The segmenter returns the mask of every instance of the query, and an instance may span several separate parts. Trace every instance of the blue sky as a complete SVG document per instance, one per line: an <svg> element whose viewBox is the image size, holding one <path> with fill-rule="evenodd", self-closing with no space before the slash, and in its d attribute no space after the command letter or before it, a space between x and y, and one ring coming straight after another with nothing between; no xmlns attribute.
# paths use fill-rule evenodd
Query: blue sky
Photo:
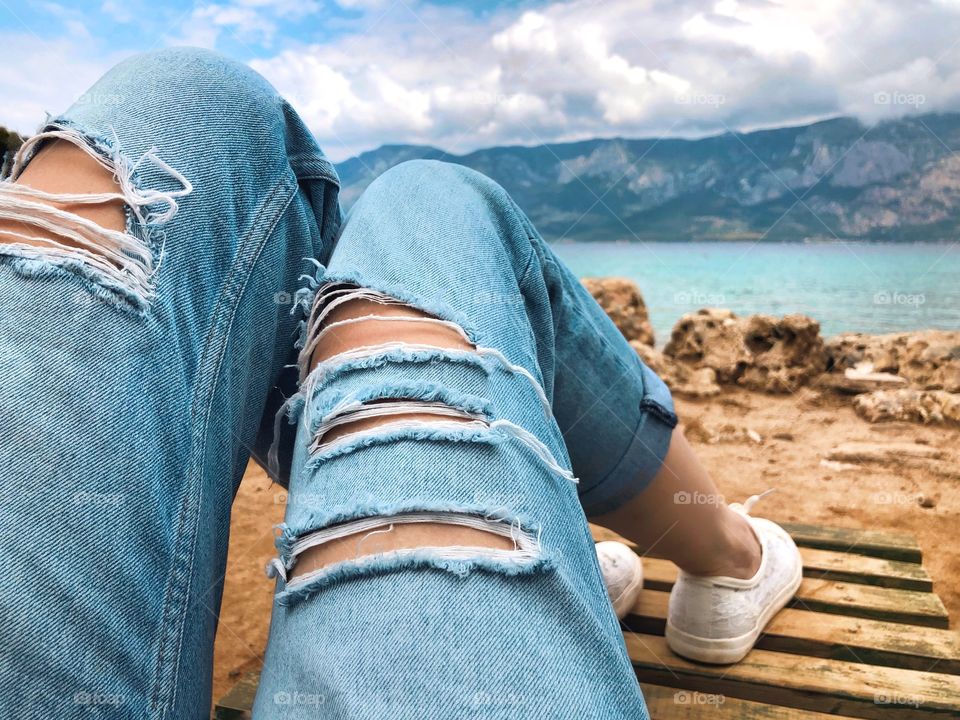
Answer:
<svg viewBox="0 0 960 720"><path fill-rule="evenodd" d="M21 132L31 132L46 112L60 111L117 60L141 50L183 44L213 48L254 66L292 101L335 161L385 143L423 143L459 153L496 144L534 144L605 136L692 136L805 122L845 113L870 122L903 114L960 109L960 0L570 0L566 2L515 0L500 3L411 0L87 0L75 2L0 0L0 37L7 58L0 70L0 122Z"/></svg>

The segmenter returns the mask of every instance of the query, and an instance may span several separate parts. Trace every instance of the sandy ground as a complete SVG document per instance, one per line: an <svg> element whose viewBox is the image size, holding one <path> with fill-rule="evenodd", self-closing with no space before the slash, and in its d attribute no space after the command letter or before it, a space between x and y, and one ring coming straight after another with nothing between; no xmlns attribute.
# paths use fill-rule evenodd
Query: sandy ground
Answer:
<svg viewBox="0 0 960 720"><path fill-rule="evenodd" d="M906 532L917 536L924 553L924 564L935 581L935 589L949 609L954 629L960 616L960 556L956 552L960 527L960 479L945 477L923 467L907 467L898 462L868 463L845 469L822 466L821 461L840 441L917 442L946 452L942 465L960 470L960 430L898 423L871 425L857 417L846 400L805 390L789 397L770 396L729 388L720 397L699 401L677 399L677 410L692 439L728 501L737 501L769 488L777 487L753 512L777 520ZM274 551L272 526L282 520L286 495L280 486L273 486L258 467L251 465L244 479L234 506L227 573L215 653L214 699L225 693L239 674L260 667L267 635L273 586L262 571ZM737 440L713 443L702 442L697 427L715 428L725 425L752 430L762 438L760 444L741 433Z"/></svg>

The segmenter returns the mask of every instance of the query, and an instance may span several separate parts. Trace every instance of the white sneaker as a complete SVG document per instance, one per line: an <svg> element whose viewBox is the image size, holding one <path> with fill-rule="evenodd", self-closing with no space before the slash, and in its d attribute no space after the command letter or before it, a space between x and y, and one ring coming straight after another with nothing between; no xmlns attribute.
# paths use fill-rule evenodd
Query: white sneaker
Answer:
<svg viewBox="0 0 960 720"><path fill-rule="evenodd" d="M802 558L792 538L778 525L768 520L750 517L747 513L760 496L753 496L742 506L730 505L747 517L760 543L762 554L760 567L751 579L694 576L681 571L670 594L665 636L669 647L680 656L705 663L724 664L739 662L751 649L772 617L791 600L802 580Z"/></svg>
<svg viewBox="0 0 960 720"><path fill-rule="evenodd" d="M634 605L643 586L643 571L640 557L624 544L616 541L604 541L596 544L596 551L607 592L618 618L621 619L627 615Z"/></svg>

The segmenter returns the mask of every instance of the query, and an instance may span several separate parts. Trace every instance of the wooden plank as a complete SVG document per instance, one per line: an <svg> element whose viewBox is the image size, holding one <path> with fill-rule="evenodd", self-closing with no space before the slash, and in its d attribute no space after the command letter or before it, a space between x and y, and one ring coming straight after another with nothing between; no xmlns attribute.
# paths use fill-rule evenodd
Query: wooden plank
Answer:
<svg viewBox="0 0 960 720"><path fill-rule="evenodd" d="M922 552L916 539L912 536L881 531L826 527L798 523L779 523L792 536L798 546L853 553L907 562L918 563L922 562Z"/></svg>
<svg viewBox="0 0 960 720"><path fill-rule="evenodd" d="M794 605L809 610L947 629L949 625L949 617L945 607L937 595L930 593L880 587L805 577L795 597ZM675 565L668 560L644 557L644 587L655 590L669 590L675 582L678 571Z"/></svg>
<svg viewBox="0 0 960 720"><path fill-rule="evenodd" d="M242 675L228 693L216 703L214 713L214 720L250 720L252 716L252 708L259 680L259 672L250 672Z"/></svg>
<svg viewBox="0 0 960 720"><path fill-rule="evenodd" d="M960 634L946 630L895 623L787 608L774 617L757 642L757 648L817 657L918 670L934 670L939 673L960 675ZM632 631L663 636L668 608L668 593L645 589L623 624Z"/></svg>
<svg viewBox="0 0 960 720"><path fill-rule="evenodd" d="M878 720L920 720L924 718L957 718L960 711L960 676L891 668L753 649L740 663L724 666L713 666L687 661L673 654L662 637L627 632L624 636L629 654L640 682L661 685L813 711Z"/></svg>
<svg viewBox="0 0 960 720"><path fill-rule="evenodd" d="M720 695L714 695L644 683L640 685L652 720L844 720L841 716L761 703Z"/></svg>
<svg viewBox="0 0 960 720"><path fill-rule="evenodd" d="M811 577L926 592L931 592L933 588L932 580L922 565L914 562L895 560L852 552L844 552L801 546L800 550L803 558L805 575ZM595 540L619 540L637 551L637 546L603 527L592 525L591 529ZM656 553L651 553L648 557L657 558Z"/></svg>
<svg viewBox="0 0 960 720"><path fill-rule="evenodd" d="M924 592L933 592L933 581L921 564L875 557L851 553L844 553L801 546L800 550L803 561L805 576L812 577Z"/></svg>

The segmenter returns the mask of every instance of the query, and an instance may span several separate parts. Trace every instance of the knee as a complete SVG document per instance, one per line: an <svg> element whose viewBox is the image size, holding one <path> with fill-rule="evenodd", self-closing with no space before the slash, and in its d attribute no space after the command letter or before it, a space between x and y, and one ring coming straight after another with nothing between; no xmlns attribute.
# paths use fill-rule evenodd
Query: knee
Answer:
<svg viewBox="0 0 960 720"><path fill-rule="evenodd" d="M142 122L175 121L187 126L192 116L202 120L208 128L219 119L237 125L250 117L262 122L258 109L269 107L271 112L278 113L280 106L278 93L264 78L248 66L215 52L199 48L173 47L141 53L125 60L112 68L71 110L70 115L83 114L99 115L115 106L124 108L124 114L136 115Z"/></svg>
<svg viewBox="0 0 960 720"><path fill-rule="evenodd" d="M407 202L421 200L433 207L440 206L466 205L471 206L481 205L488 210L492 209L499 212L515 210L515 205L505 189L486 175L460 164L436 160L418 159L403 162L385 171L371 185L368 191L402 197Z"/></svg>

